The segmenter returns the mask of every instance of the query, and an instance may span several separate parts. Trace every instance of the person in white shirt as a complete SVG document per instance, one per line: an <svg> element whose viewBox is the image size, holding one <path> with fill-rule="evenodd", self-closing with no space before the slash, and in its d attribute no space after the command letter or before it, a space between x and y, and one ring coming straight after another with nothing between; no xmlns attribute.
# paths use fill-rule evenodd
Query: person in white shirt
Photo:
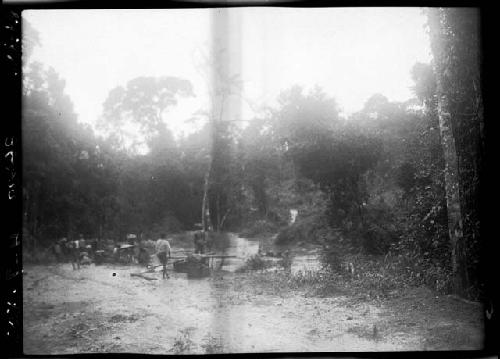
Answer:
<svg viewBox="0 0 500 359"><path fill-rule="evenodd" d="M160 237L161 238L157 240L156 244L156 248L157 256L161 263L163 267L163 279L168 278L169 278L166 267L168 260L169 257L170 259L171 253L170 255L171 250L169 242L166 239L166 235L162 233Z"/></svg>

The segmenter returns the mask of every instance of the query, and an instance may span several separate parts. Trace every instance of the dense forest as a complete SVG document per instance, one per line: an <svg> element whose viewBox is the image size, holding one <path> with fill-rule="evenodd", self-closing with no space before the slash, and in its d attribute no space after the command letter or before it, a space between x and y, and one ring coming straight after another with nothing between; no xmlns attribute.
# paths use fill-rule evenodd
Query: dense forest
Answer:
<svg viewBox="0 0 500 359"><path fill-rule="evenodd" d="M65 92L65 81L52 69L28 60L30 52L39 42L35 28L25 27L22 131L23 135L23 187L24 245L27 250L48 246L61 237L73 238L81 233L87 238L120 239L130 232L151 240L163 232L171 233L203 227L212 231L232 231L251 237L263 232L278 233L277 240L282 243L314 242L323 245L323 261L330 271L337 271L344 256L383 258L380 265L398 272L397 279L412 284L425 284L437 290L478 298L482 289L478 274L480 260L480 186L484 168L484 123L480 67L480 34L477 12L472 9L428 9L428 27L434 59L431 64L416 63L412 70L414 98L403 103L389 101L385 96L376 93L367 100L362 110L347 117L341 115L337 103L319 87L309 90L296 86L282 91L275 105L250 122L223 121L214 110L198 131L176 138L168 128L168 113L180 98L194 96L194 89L190 81L175 77L138 77L111 91L106 100L96 130L79 122L71 100ZM236 78L221 79L222 89L214 95L214 103L238 88ZM299 211L295 222L290 224L290 209ZM141 134L141 140L130 137L131 129ZM139 146L147 146L148 152L138 151Z"/></svg>

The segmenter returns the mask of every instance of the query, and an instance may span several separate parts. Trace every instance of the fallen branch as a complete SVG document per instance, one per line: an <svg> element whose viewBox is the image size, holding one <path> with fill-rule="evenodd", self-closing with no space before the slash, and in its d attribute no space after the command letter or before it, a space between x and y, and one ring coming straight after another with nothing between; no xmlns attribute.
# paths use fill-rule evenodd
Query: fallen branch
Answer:
<svg viewBox="0 0 500 359"><path fill-rule="evenodd" d="M456 300L458 300L468 304L477 305L482 305L482 302L472 301L465 299L453 294L450 294L446 297L452 298Z"/></svg>
<svg viewBox="0 0 500 359"><path fill-rule="evenodd" d="M47 275L43 277L38 279L33 282L33 287L39 284L39 282L48 278L50 276L48 275Z"/></svg>
<svg viewBox="0 0 500 359"><path fill-rule="evenodd" d="M159 280L156 278L150 277L143 275L145 274L139 273L130 273L130 276L144 278L142 279L151 280Z"/></svg>

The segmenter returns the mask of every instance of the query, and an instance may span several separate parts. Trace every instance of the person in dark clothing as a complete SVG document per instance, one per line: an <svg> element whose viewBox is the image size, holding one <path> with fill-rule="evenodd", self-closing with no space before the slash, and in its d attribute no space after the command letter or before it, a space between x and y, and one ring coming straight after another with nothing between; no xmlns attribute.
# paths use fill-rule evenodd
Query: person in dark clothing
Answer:
<svg viewBox="0 0 500 359"><path fill-rule="evenodd" d="M53 248L57 263L62 263L63 259L63 255L62 250L61 241L57 241L54 245L54 247Z"/></svg>
<svg viewBox="0 0 500 359"><path fill-rule="evenodd" d="M205 242L204 235L203 231L196 231L194 235L194 250L195 254L203 254L205 250Z"/></svg>
<svg viewBox="0 0 500 359"><path fill-rule="evenodd" d="M149 264L150 258L149 254L145 248L141 247L139 249L139 253L137 259L139 264L146 266Z"/></svg>

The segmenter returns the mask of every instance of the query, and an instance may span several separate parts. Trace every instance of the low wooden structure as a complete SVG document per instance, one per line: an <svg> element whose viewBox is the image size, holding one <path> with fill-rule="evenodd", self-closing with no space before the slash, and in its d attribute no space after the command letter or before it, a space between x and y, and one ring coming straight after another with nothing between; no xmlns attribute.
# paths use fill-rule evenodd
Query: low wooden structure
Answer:
<svg viewBox="0 0 500 359"><path fill-rule="evenodd" d="M178 260L173 263L174 271L182 273L187 273L188 278L199 278L206 277L210 275L211 269L213 269L213 259L218 258L236 258L236 256L225 255L209 254L194 254L180 257L172 257Z"/></svg>

